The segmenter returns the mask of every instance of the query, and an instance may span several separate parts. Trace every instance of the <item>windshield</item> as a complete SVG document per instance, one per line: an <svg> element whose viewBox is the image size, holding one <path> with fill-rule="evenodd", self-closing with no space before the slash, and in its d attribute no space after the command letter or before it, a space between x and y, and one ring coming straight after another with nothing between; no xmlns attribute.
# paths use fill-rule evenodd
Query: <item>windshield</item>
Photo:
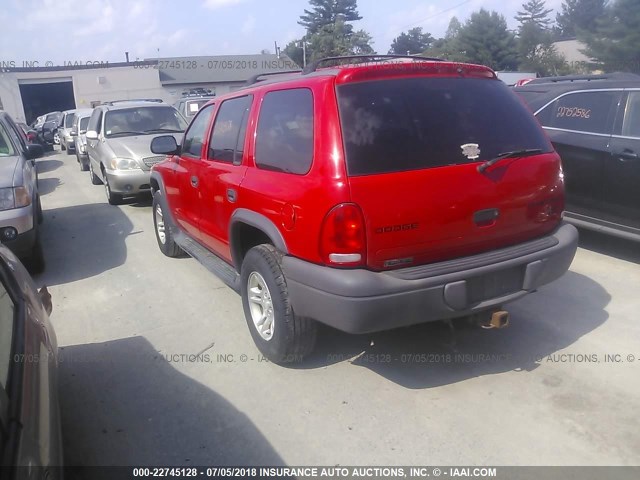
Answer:
<svg viewBox="0 0 640 480"><path fill-rule="evenodd" d="M491 159L502 152L524 149L539 149L546 153L553 149L531 113L502 81L468 78L407 78L348 84L338 87L338 98L349 175L364 175L422 169Z"/></svg>
<svg viewBox="0 0 640 480"><path fill-rule="evenodd" d="M4 124L0 123L0 157L11 156L15 155L14 149L7 132L4 126Z"/></svg>
<svg viewBox="0 0 640 480"><path fill-rule="evenodd" d="M163 107L150 107L144 106L108 111L105 117L105 132L106 136L121 135L119 136L165 132L181 132L185 130L187 125L185 120L179 114L175 108L169 106Z"/></svg>
<svg viewBox="0 0 640 480"><path fill-rule="evenodd" d="M79 126L80 131L88 130L87 129L90 117L84 117L80 119L80 128Z"/></svg>
<svg viewBox="0 0 640 480"><path fill-rule="evenodd" d="M64 127L66 128L70 128L72 127L74 122L75 114L71 113L70 113L65 116Z"/></svg>

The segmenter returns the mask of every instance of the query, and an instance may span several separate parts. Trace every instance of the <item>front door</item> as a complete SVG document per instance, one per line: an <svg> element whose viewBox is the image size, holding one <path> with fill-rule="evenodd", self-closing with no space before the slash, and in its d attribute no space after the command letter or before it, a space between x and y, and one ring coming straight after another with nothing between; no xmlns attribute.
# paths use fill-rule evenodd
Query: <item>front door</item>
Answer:
<svg viewBox="0 0 640 480"><path fill-rule="evenodd" d="M206 152L203 151L204 143L214 108L214 105L209 105L201 110L191 123L184 136L179 157L177 158L173 178L174 185L165 185L167 200L175 220L184 231L194 238L200 239L199 227L201 192L200 187L199 174Z"/></svg>
<svg viewBox="0 0 640 480"><path fill-rule="evenodd" d="M239 187L246 170L243 162L248 119L253 97L243 96L224 101L219 107L207 147L207 158L199 172L199 178L202 196L200 222L201 239L204 245L227 261L231 261L229 242L229 226L230 218L239 200Z"/></svg>

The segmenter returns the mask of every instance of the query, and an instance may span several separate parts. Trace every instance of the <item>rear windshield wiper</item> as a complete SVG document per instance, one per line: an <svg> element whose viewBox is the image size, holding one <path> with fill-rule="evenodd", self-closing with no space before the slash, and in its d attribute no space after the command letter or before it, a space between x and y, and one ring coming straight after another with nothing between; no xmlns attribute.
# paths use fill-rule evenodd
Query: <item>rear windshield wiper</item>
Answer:
<svg viewBox="0 0 640 480"><path fill-rule="evenodd" d="M477 171L481 173L489 167L500 161L504 159L516 157L522 157L535 154L542 152L542 149L521 149L512 151L500 153L494 158L487 161L477 167Z"/></svg>

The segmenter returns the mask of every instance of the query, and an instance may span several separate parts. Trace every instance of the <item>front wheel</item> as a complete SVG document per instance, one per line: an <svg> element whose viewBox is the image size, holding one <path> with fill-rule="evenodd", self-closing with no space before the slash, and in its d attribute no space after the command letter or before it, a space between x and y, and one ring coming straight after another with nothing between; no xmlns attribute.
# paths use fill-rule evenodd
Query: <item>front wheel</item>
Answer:
<svg viewBox="0 0 640 480"><path fill-rule="evenodd" d="M169 257L178 257L182 255L183 251L174 240L170 225L165 215L165 211L160 192L158 191L153 196L152 207L154 226L157 241L159 248L163 254Z"/></svg>
<svg viewBox="0 0 640 480"><path fill-rule="evenodd" d="M99 178L95 175L91 161L89 159L89 166L90 176L90 180L93 185L99 185L101 182Z"/></svg>
<svg viewBox="0 0 640 480"><path fill-rule="evenodd" d="M103 183L105 188L105 192L107 200L110 205L117 205L121 204L123 199L122 195L113 193L111 190L109 183L108 178L105 172L103 171L104 182Z"/></svg>
<svg viewBox="0 0 640 480"><path fill-rule="evenodd" d="M250 332L257 347L266 358L278 364L298 363L314 349L318 324L312 319L296 316L290 303L286 281L280 265L280 256L272 245L264 244L251 248L245 257L241 269L241 294L245 316Z"/></svg>
<svg viewBox="0 0 640 480"><path fill-rule="evenodd" d="M55 132L53 136L53 142L55 145L59 145L60 143L60 138L58 132Z"/></svg>

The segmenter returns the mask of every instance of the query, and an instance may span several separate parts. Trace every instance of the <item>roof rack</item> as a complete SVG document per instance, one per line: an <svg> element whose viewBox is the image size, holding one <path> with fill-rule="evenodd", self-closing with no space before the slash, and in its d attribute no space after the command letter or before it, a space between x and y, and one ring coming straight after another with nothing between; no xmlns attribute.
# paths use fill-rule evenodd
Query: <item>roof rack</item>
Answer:
<svg viewBox="0 0 640 480"><path fill-rule="evenodd" d="M395 59L393 58L432 61L444 61L443 59L432 57L409 55L402 55L390 54L386 55L382 54L373 54L369 55L354 55L344 56L328 57L315 61L308 65L303 69L302 74L305 75L316 71L320 64L331 61L354 59L368 59L375 61L382 61L386 59ZM374 59L381 59L379 60L373 60Z"/></svg>
<svg viewBox="0 0 640 480"><path fill-rule="evenodd" d="M640 80L640 76L636 74L623 72L613 72L615 73L601 74L573 75L549 77L543 77L531 80L527 84L557 83L580 81L616 80Z"/></svg>
<svg viewBox="0 0 640 480"><path fill-rule="evenodd" d="M148 102L159 103L163 103L165 102L161 99L142 98L138 99L124 99L105 102L104 101L103 105L112 105L116 103L137 102Z"/></svg>
<svg viewBox="0 0 640 480"><path fill-rule="evenodd" d="M274 75L276 75L298 73L302 72L302 70L286 70L288 71L269 72L257 74L252 76L247 80L243 86L249 86L261 81L260 77Z"/></svg>

